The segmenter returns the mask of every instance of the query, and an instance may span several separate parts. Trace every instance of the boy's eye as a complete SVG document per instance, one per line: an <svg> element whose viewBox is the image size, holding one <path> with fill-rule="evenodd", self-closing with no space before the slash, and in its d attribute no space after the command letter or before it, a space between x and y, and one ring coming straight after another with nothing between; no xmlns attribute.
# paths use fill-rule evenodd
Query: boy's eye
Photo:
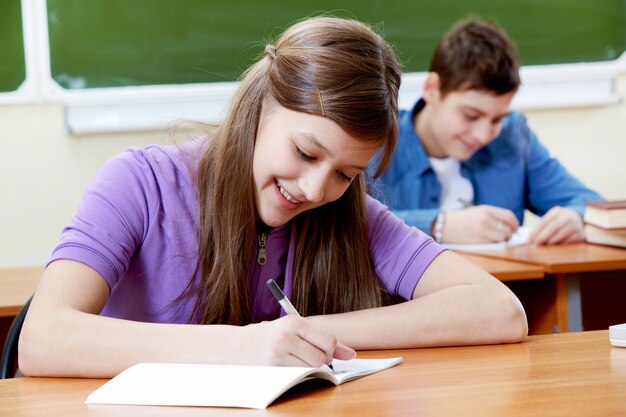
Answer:
<svg viewBox="0 0 626 417"><path fill-rule="evenodd" d="M478 115L472 114L470 114L466 113L465 116L466 119L472 121L474 121L478 119Z"/></svg>
<svg viewBox="0 0 626 417"><path fill-rule="evenodd" d="M301 150L298 146L295 146L294 148L296 153L299 158L305 161L310 161L315 160L315 157L312 156L307 154Z"/></svg>

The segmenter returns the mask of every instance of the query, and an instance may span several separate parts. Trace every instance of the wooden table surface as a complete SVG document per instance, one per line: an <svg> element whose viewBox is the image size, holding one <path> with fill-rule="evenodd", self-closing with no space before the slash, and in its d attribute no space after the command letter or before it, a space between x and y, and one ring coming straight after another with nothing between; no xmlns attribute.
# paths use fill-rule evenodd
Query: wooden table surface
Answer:
<svg viewBox="0 0 626 417"><path fill-rule="evenodd" d="M22 307L34 292L36 288L44 269L41 265L34 267L8 268L0 269L0 317L9 317L17 315Z"/></svg>
<svg viewBox="0 0 626 417"><path fill-rule="evenodd" d="M618 270L626 269L626 249L583 243L540 246L523 245L484 251L468 251L463 253L470 253L512 261L529 263L543 266L546 273L570 273Z"/></svg>
<svg viewBox="0 0 626 417"><path fill-rule="evenodd" d="M85 405L84 400L91 393L106 380L39 378L20 378L0 381L0 409L4 415L15 417L26 416L74 417L85 416L227 416L231 415L322 416L411 416L420 417L443 416L525 416L626 416L626 348L614 348L609 344L607 331L531 336L523 343L508 345L359 352L359 357L381 357L404 356L404 362L395 367L337 387L314 383L306 383L283 395L266 410L212 408Z"/></svg>
<svg viewBox="0 0 626 417"><path fill-rule="evenodd" d="M459 253L461 256L474 263L500 280L505 281L536 279L542 279L545 274L542 266L524 262L519 262L502 259L469 253Z"/></svg>

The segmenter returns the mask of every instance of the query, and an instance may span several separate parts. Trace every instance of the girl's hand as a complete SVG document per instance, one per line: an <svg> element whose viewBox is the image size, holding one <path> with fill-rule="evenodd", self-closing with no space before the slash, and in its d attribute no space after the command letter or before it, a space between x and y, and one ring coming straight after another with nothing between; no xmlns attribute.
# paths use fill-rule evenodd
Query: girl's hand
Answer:
<svg viewBox="0 0 626 417"><path fill-rule="evenodd" d="M316 326L310 321L303 317L292 315L288 315L270 322L264 322L250 325L243 327L247 334L247 343L242 347L243 361L263 365L284 366L319 367L325 364L330 364L334 358L348 360L356 357L356 352L352 349L337 341L336 337Z"/></svg>

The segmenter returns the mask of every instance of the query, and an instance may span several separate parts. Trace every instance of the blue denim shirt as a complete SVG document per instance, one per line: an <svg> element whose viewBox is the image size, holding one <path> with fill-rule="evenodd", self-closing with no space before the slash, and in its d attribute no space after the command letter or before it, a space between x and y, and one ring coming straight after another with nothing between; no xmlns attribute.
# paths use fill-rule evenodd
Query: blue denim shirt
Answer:
<svg viewBox="0 0 626 417"><path fill-rule="evenodd" d="M469 160L461 163L461 175L469 180L474 187L474 205L486 204L513 210L521 225L525 208L540 216L557 205L573 209L582 215L586 201L595 201L604 199L597 193L586 187L551 156L528 126L525 116L518 112L513 112L504 119L501 132L495 140L475 153ZM389 206L394 213L408 224L419 228L428 234L439 210L441 187L413 125L414 116L425 106L424 100L419 100L411 111L402 110L400 114L398 143L391 163L383 175L370 183L370 193ZM374 165L368 171L371 175L375 170Z"/></svg>

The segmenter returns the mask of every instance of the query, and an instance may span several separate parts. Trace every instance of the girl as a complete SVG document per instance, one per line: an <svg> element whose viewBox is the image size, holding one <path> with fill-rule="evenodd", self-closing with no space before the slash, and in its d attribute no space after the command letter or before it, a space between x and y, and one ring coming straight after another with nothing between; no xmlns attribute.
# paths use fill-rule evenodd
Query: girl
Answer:
<svg viewBox="0 0 626 417"><path fill-rule="evenodd" d="M516 297L500 282L453 253L446 252L426 235L404 224L379 203L365 195L364 171L375 154L379 155L379 175L392 155L397 133L397 99L401 73L396 57L383 39L361 22L320 16L305 20L289 28L244 75L225 120L205 138L176 147L155 146L128 150L104 165L86 192L70 225L64 230L31 305L20 339L19 366L26 375L109 377L138 362L188 362L314 366L354 357L356 349L380 349L459 344L515 342L526 337L525 313ZM304 317L284 316L264 283L273 277Z"/></svg>

